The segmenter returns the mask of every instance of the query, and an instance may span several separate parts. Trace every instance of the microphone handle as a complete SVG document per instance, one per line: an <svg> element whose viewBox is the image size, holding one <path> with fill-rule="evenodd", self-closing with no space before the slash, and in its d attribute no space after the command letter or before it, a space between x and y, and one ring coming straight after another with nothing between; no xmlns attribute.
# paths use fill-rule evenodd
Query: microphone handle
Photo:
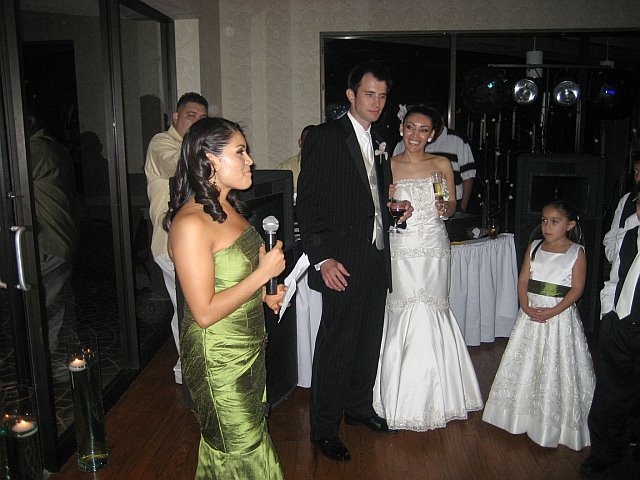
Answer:
<svg viewBox="0 0 640 480"><path fill-rule="evenodd" d="M266 244L265 248L267 252L271 250L275 245L277 240L276 231L272 232L266 232ZM272 277L267 283L266 287L266 291L268 295L275 295L277 292L277 277Z"/></svg>

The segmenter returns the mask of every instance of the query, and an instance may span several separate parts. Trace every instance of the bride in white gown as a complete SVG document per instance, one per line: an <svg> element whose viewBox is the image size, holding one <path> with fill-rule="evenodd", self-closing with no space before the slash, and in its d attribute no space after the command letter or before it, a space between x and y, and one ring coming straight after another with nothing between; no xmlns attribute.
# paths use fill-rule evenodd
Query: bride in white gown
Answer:
<svg viewBox="0 0 640 480"><path fill-rule="evenodd" d="M467 419L467 412L482 409L483 403L474 369L458 324L449 306L450 245L444 224L439 215L449 216L455 213L455 196L449 201L436 201L431 176L434 171L442 171L450 191L454 192L453 172L448 159L425 153L423 148L439 129L440 117L433 109L417 104L409 109L401 125L405 151L391 160L394 182L396 186L395 197L410 200L414 211L404 230L390 234L393 290L387 297L384 328L377 376L374 388L374 407L377 413L387 420L390 428L423 431L443 427L452 419Z"/></svg>

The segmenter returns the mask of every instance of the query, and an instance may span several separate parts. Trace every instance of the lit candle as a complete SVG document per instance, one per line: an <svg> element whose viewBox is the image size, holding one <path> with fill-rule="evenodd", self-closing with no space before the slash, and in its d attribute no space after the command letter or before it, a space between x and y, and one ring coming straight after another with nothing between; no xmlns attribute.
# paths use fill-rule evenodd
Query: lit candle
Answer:
<svg viewBox="0 0 640 480"><path fill-rule="evenodd" d="M11 431L19 437L25 437L31 435L37 431L37 424L34 422L21 419L15 424L11 427Z"/></svg>
<svg viewBox="0 0 640 480"><path fill-rule="evenodd" d="M74 372L78 372L84 370L86 367L86 361L78 358L76 358L72 360L69 363L68 367L70 371Z"/></svg>

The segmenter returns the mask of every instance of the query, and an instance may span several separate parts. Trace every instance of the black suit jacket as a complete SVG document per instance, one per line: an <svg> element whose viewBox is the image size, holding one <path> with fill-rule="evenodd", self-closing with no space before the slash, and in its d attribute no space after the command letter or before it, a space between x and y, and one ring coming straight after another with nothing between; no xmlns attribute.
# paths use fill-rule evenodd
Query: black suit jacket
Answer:
<svg viewBox="0 0 640 480"><path fill-rule="evenodd" d="M313 127L305 139L301 157L301 171L298 182L297 213L304 250L308 254L311 265L309 269L309 286L315 290L323 291L326 287L320 275L313 266L323 260L333 258L342 263L352 276L367 274L371 256L371 247L375 209L364 161L355 131L348 116L344 115L340 119ZM391 177L390 161L381 154L374 157L377 170L379 197L385 234L385 255L386 286L391 289L391 272L388 235L387 231L391 218L386 205ZM379 148L381 139L372 131L374 150Z"/></svg>

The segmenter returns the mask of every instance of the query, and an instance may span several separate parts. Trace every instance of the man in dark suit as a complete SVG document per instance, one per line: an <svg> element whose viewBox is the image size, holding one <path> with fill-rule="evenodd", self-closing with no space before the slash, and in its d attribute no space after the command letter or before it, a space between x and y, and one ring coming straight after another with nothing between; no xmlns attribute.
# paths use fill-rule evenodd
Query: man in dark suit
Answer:
<svg viewBox="0 0 640 480"><path fill-rule="evenodd" d="M591 454L581 465L581 473L585 476L602 473L623 459L630 443L631 434L637 433L637 424L640 413L640 247L639 226L626 231L619 249L619 265L613 309L602 317L599 335L600 363L594 395L589 414L588 423L591 442ZM640 446L635 445L634 456L639 459ZM635 213L640 216L640 206Z"/></svg>
<svg viewBox="0 0 640 480"><path fill-rule="evenodd" d="M324 455L334 460L345 461L350 459L350 454L338 436L339 425L344 413L345 422L354 425L363 425L377 432L390 432L385 420L377 416L372 406L372 395L380 349L386 294L391 285L390 260L388 233L390 218L386 204L391 176L390 166L384 144L371 130L371 124L379 119L392 81L385 66L371 62L356 67L350 72L346 94L350 103L350 111L341 118L318 126L310 131L303 145L298 191L297 211L304 248L310 259L309 286L322 293L323 311L314 353L310 404L311 439ZM411 206L407 205L406 217L410 216Z"/></svg>

